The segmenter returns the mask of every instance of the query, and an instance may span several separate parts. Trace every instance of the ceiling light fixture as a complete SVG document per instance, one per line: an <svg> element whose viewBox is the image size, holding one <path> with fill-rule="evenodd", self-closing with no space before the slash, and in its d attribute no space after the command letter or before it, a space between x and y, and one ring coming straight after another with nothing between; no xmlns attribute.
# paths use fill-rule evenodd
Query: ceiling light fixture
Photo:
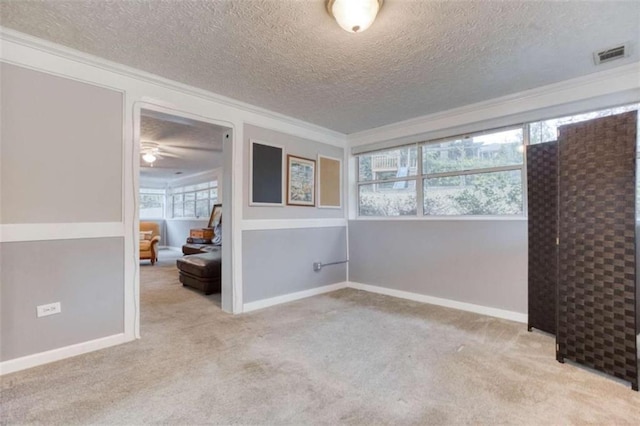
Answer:
<svg viewBox="0 0 640 426"><path fill-rule="evenodd" d="M330 15L334 17L341 28L349 32L356 33L364 31L371 26L375 19L379 10L382 6L384 0L327 0L327 9Z"/></svg>
<svg viewBox="0 0 640 426"><path fill-rule="evenodd" d="M141 157L144 162L148 164L152 167L154 162L159 159L160 150L159 149L159 144L156 142L146 141L142 141L140 145L140 151Z"/></svg>
<svg viewBox="0 0 640 426"><path fill-rule="evenodd" d="M147 152L143 154L142 159L146 162L150 164L156 161L157 159L157 158L154 154L150 152Z"/></svg>

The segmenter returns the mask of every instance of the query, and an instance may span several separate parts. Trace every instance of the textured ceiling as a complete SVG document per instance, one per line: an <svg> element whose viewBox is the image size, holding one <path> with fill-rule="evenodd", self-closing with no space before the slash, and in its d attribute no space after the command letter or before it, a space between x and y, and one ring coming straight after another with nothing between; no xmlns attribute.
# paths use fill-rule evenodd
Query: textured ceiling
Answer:
<svg viewBox="0 0 640 426"><path fill-rule="evenodd" d="M637 61L640 29L640 1L436 1L386 0L374 25L362 34L345 33L326 12L324 0L151 1L2 1L1 25L143 70L346 133L350 133L477 102ZM631 42L631 57L597 67L593 64L592 52L624 42Z"/></svg>
<svg viewBox="0 0 640 426"><path fill-rule="evenodd" d="M151 167L141 159L141 176L144 182L162 182L214 169L222 165L222 136L225 129L215 125L152 111L144 110L142 112L140 133L142 142L158 142L161 156Z"/></svg>

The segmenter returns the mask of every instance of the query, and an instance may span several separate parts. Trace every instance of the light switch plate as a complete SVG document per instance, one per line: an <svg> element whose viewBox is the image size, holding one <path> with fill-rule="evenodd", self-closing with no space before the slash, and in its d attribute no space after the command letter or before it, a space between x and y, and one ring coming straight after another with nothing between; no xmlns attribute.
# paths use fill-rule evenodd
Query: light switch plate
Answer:
<svg viewBox="0 0 640 426"><path fill-rule="evenodd" d="M37 317L42 317L60 313L61 311L61 303L59 302L49 304L37 306Z"/></svg>

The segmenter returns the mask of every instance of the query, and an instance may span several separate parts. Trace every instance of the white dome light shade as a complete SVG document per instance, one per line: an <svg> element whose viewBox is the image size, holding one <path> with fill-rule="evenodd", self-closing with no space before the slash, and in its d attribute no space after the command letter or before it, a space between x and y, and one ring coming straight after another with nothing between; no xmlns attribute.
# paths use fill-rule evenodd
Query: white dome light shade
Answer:
<svg viewBox="0 0 640 426"><path fill-rule="evenodd" d="M143 160L148 163L152 163L156 161L157 157L152 153L150 152L146 152L142 157Z"/></svg>
<svg viewBox="0 0 640 426"><path fill-rule="evenodd" d="M372 25L382 4L383 0L329 0L327 5L330 12L336 20L340 27L349 32L355 33L364 31Z"/></svg>

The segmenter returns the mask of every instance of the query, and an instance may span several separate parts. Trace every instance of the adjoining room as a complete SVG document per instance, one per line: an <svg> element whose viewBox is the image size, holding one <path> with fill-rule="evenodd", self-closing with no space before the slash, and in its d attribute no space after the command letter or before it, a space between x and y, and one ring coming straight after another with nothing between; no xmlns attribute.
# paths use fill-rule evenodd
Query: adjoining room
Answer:
<svg viewBox="0 0 640 426"><path fill-rule="evenodd" d="M225 140L231 130L214 124L143 108L140 112L140 169L139 188L140 252L140 276L141 302L144 308L151 299L176 299L191 292L185 291L188 287L208 297L221 308L222 254L222 209L223 165ZM225 240L230 245L230 235Z"/></svg>

